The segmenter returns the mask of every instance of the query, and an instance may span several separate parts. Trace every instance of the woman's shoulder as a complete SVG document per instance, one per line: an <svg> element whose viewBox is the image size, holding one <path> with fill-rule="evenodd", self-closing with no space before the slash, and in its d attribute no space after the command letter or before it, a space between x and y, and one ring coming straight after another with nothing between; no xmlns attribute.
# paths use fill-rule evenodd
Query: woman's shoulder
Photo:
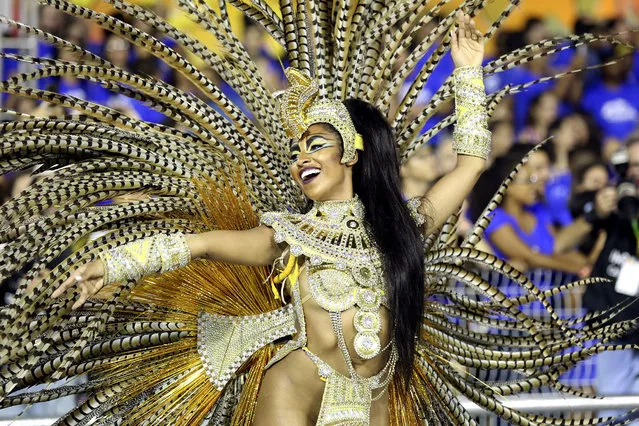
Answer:
<svg viewBox="0 0 639 426"><path fill-rule="evenodd" d="M299 225L303 215L294 213L273 211L263 213L260 218L260 225L270 228L274 231L274 239L277 244L294 245L300 238L300 230Z"/></svg>
<svg viewBox="0 0 639 426"><path fill-rule="evenodd" d="M506 225L510 225L512 226L516 225L515 218L503 209L497 206L489 216L490 218L490 222L485 232L488 235Z"/></svg>

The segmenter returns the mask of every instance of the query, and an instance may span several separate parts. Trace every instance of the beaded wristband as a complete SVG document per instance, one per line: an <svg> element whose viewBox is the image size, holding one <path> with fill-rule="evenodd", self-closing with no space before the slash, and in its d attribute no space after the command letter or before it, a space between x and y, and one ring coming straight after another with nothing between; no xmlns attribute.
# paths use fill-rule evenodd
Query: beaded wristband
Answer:
<svg viewBox="0 0 639 426"><path fill-rule="evenodd" d="M455 101L456 125L453 134L453 150L458 154L469 155L486 159L490 153L491 147L491 134L487 129L486 95L484 90L483 75L481 66L468 66L455 69L453 76L455 91Z"/></svg>
<svg viewBox="0 0 639 426"><path fill-rule="evenodd" d="M184 234L179 232L171 235L158 235L138 240L106 252L100 253L99 258L104 262L104 285L133 280L137 280L146 275L165 272L183 267L191 261L191 255Z"/></svg>

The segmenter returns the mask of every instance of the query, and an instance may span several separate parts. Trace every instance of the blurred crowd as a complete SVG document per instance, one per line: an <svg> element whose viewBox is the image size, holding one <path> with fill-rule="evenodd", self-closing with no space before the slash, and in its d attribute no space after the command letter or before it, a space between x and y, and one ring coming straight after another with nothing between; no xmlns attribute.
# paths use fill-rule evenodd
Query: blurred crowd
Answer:
<svg viewBox="0 0 639 426"><path fill-rule="evenodd" d="M546 267L587 275L596 258L604 237L583 234L578 219L584 213L570 203L581 193L597 191L594 206L601 219L616 208L614 187L623 177L619 171L628 161L628 144L639 137L636 132L639 115L639 53L632 49L639 37L624 17L599 22L586 18L577 19L573 34L591 33L597 36L614 36L616 43L609 38L575 47L565 44L561 51L486 77L486 90L491 94L533 81L568 72L563 78L546 80L508 95L495 107L489 125L494 140L490 166L465 207L460 236L469 231L500 184L531 147L553 137L532 155L513 181L487 230L483 248L512 261L521 268ZM99 55L125 70L157 78L198 95L189 82L160 60L118 36L98 31L83 20L70 17L52 8L45 7L40 10L39 27ZM455 166L450 127L440 132L417 151L402 168L406 197L423 195L435 181ZM108 106L134 117L169 125L179 125L143 103L112 92L100 85L71 75L60 78L46 78L37 81L37 88L54 91ZM285 88L283 72L285 59L260 27L248 20L242 23L242 40L271 91ZM520 32L497 32L494 53L486 58L486 64L509 52L554 36L542 19L530 18ZM411 112L416 117L453 70L453 60L447 54L432 73ZM5 108L32 115L62 115L73 112L26 98L4 95L2 99ZM0 177L0 199L6 199L20 191L30 180L23 174ZM42 57L78 61L79 55L39 42L37 55ZM201 63L201 68L235 104L244 105L238 95L209 68ZM449 105L425 124L422 134L452 111ZM3 60L4 78L18 72L18 61ZM415 46L438 24L436 20L416 33ZM149 25L116 13L119 18L154 34ZM406 82L405 93L426 59L427 54ZM176 48L175 41L157 36L169 46ZM167 11L158 5L156 13L166 17ZM5 36L17 35L9 30ZM584 68L584 72L570 73Z"/></svg>
<svg viewBox="0 0 639 426"><path fill-rule="evenodd" d="M524 270L530 267L550 267L587 276L605 237L584 234L577 219L584 213L570 203L581 193L597 191L595 212L603 217L616 208L614 187L623 177L618 170L627 162L627 144L639 137L635 132L639 117L639 55L632 47L639 39L625 17L603 21L582 18L577 20L572 33L614 37L575 47L566 44L554 55L543 55L520 66L486 76L486 90L490 95L539 79L548 79L504 97L494 109L488 126L493 136L493 149L490 166L465 207L459 237L469 231L500 184L529 149L552 136L529 160L514 179L486 232L483 248L511 261ZM126 71L155 77L197 95L190 82L148 52L117 36L98 30L83 20L70 17L52 8L44 7L40 9L39 27L103 57ZM402 167L406 197L422 195L441 176L455 166L455 156L452 150L451 127L438 133ZM112 92L97 83L71 76L37 80L37 87L105 105L137 118L169 125L179 125L143 103ZM242 23L242 41L256 64L269 90L276 91L285 88L283 69L286 60L260 27L247 20ZM494 51L485 59L486 64L512 51L554 36L542 19L530 18L521 31L496 33ZM409 115L417 116L454 69L452 59L447 54L432 73ZM40 116L62 115L74 112L22 97L3 95L3 107L23 113ZM7 199L21 190L30 181L23 173L0 178L0 199ZM37 56L74 61L81 59L78 54L58 49L40 41ZM244 107L241 98L204 63L199 66L235 104ZM430 119L422 130L422 134L453 110L450 104ZM19 71L18 61L3 60L4 79ZM415 33L414 47L438 24L435 20ZM120 14L114 14L118 18L154 34L148 24ZM405 93L427 59L427 54L408 79L399 96ZM173 40L155 34L167 45L178 48ZM167 10L157 5L155 12L166 18ZM547 78L560 73L569 73L560 79ZM18 35L8 30L5 36ZM570 73L584 68L584 72Z"/></svg>
<svg viewBox="0 0 639 426"><path fill-rule="evenodd" d="M610 253L610 235L626 212L620 210L618 201L628 194L617 189L629 181L635 189L639 181L639 52L631 47L638 45L639 35L626 16L603 21L580 17L570 31L576 35L588 33L603 37L598 41L574 47L568 44L559 52L486 77L486 92L493 94L540 79L544 81L505 96L494 109L489 124L493 139L493 150L489 165L463 209L458 231L460 240L469 233L504 179L512 179L500 205L491 215L492 222L480 243L481 248L509 261L523 271L535 268L559 270L580 276L603 275L615 279L615 265L602 260L602 253ZM161 61L119 37L97 31L81 20L71 18L50 8L41 8L39 27L102 56L127 71L152 76L199 96L190 83ZM423 195L442 176L455 166L451 135L452 127L439 133L417 151L401 170L406 197ZM111 92L98 84L70 76L39 80L38 87L109 106L132 116L158 123L180 126L142 103ZM242 41L254 59L268 89L275 92L285 87L282 53L257 25L248 20L242 23ZM486 64L509 52L554 36L543 19L530 18L520 31L497 32L494 52L486 60ZM453 70L453 60L447 54L430 77L411 112L416 117ZM63 108L38 103L30 99L3 95L2 107L25 114L47 116L69 114ZM26 172L0 177L0 203L20 192L32 179ZM242 107L242 100L214 71L201 64L201 69L233 102ZM76 54L56 49L45 43L39 43L38 56L74 61L80 59ZM452 104L427 121L422 134L452 111ZM4 79L18 71L18 62L5 60L3 64ZM544 141L543 145L533 152L517 173L510 173L531 149ZM435 21L418 31L414 46L436 25ZM121 19L152 33L147 24L116 15ZM405 93L425 61L425 56L399 95ZM175 42L157 35L164 43L176 48ZM167 11L159 8L156 13L165 17ZM549 78L561 73L566 74L562 79ZM16 33L8 31L4 36L11 37ZM4 119L17 119L4 114Z"/></svg>
<svg viewBox="0 0 639 426"><path fill-rule="evenodd" d="M599 36L614 36L617 42L606 39L577 47L565 45L563 50L552 55L543 56L512 69L486 76L486 89L489 95L542 78L541 82L508 95L497 105L490 119L489 129L492 133L493 149L489 165L464 207L460 238L472 230L472 225L481 215L489 201L515 167L534 146L546 142L530 155L527 162L512 179L499 208L491 215L492 222L486 231L482 248L510 261L523 270L538 267L556 269L588 277L603 245L606 234L600 225L617 209L617 185L625 179L639 179L639 171L632 165L639 160L639 134L637 130L639 115L639 56L633 48L639 40L631 25L623 18L597 22L584 18L577 20L572 33L579 34L589 33ZM402 169L407 197L416 196L425 192L441 176L451 170L455 163L450 132L444 131L420 149ZM488 63L509 52L554 36L541 19L531 18L519 32L499 32L496 36L496 52L484 61ZM424 90L421 108L453 69L452 61L445 58ZM425 126L424 131L443 118L435 117ZM566 73L561 79L548 78ZM572 72L586 68L583 72Z"/></svg>

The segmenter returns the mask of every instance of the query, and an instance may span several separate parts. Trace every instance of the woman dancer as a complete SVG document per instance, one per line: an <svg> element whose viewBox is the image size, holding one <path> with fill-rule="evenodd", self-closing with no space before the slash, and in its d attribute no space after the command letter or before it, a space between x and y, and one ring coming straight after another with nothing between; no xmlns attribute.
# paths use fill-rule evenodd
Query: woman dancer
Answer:
<svg viewBox="0 0 639 426"><path fill-rule="evenodd" d="M26 124L4 125L3 168L64 157L74 164L56 174L60 181L43 181L2 208L8 220L2 274L18 273L28 261L32 262L14 303L1 314L5 326L0 349L3 405L31 403L88 391L90 397L60 423L188 424L422 424L475 424L453 396L458 391L517 425L563 421L517 412L501 405L492 395L514 393L547 384L572 392L557 381L560 373L585 356L608 348L600 345L563 354L583 341L622 334L631 324L602 324L584 329L578 320L565 325L553 314L551 323L538 323L524 316L516 305L538 299L550 310L544 295L516 271L493 257L472 249L488 215L484 215L465 248L454 248L451 237L455 211L476 180L490 149L481 67L483 36L462 11L446 16L441 25L456 23L409 90L389 125L374 104L385 111L400 85L387 75L404 44L399 37L384 49L381 42L407 10L395 3L354 10L325 3L302 5L281 4L281 18L261 2L242 6L287 47L292 67L287 73L290 86L276 102L266 97L258 75L248 82L245 68L252 69L225 23L225 6L218 16L204 3L180 1L178 5L227 44L230 53L223 65L198 43L138 7L114 0L112 5L162 30L205 58L251 102L257 124L251 123L198 71L173 50L131 26L87 9L54 0L48 3L67 12L92 19L135 44L143 45L187 76L224 114L181 92L116 69L106 69L97 57L81 52L100 65L80 65L21 57L15 58L47 65L44 70L5 83L4 90L73 107L112 126L65 120L28 120ZM415 137L429 113L404 122L428 72L450 45L458 69L433 100L434 105L455 94L457 168L430 190L426 200L402 201L394 142L405 156L423 141ZM192 131L184 132L146 123L89 103L21 87L23 81L70 72L150 104ZM471 271L455 264L461 260L494 268L522 283L530 296L510 301ZM485 388L456 367L515 368L531 376L521 381ZM46 265L79 236L93 230L108 231L62 260L40 283L29 285L30 274ZM88 383L47 391L17 393L31 384L90 373ZM524 339L470 332L450 318L524 331ZM93 207L94 202L141 187L146 192L139 202L104 208ZM456 278L487 295L480 304L447 289L440 278ZM416 5L407 23L396 28L402 35L438 10ZM283 173L287 166L296 183L313 203L309 210ZM58 206L52 216L37 215L52 203ZM286 135L293 139L291 146L279 147L276 141ZM448 304L423 298L434 294L444 295ZM408 57L398 76L405 73L416 58ZM481 6L471 3L463 5L473 14ZM264 212L258 227L253 209ZM513 351L496 351L495 346L513 347ZM271 119L279 108L280 123ZM359 57L364 69L353 68ZM277 263L272 272L262 266ZM571 339L556 339L562 331Z"/></svg>
<svg viewBox="0 0 639 426"><path fill-rule="evenodd" d="M293 140L290 150L290 174L314 206L306 214L266 213L262 219L263 225L246 231L210 231L205 233L171 237L181 260L201 257L244 265L270 265L283 256L298 265L300 273L295 280L288 280L301 316L295 320L298 327L292 345L275 355L279 362L267 370L259 392L255 425L331 424L337 421L388 425L388 401L384 390L398 366L398 376L407 384L411 379L415 354L415 343L423 312L423 247L418 227L402 197L398 162L392 132L383 115L374 107L364 101L313 99L317 93L310 93L309 106L298 105L298 91L312 92L314 83L290 68L287 73L293 85L282 99L282 119ZM453 33L452 53L457 69L455 73L459 103L467 108L456 129L459 156L457 168L428 194L429 205L436 206L431 212L420 206L414 215L433 217L426 236L441 225L465 198L483 169L490 142L486 126L486 114L480 65L483 57L483 37L469 17L459 12L459 28ZM52 296L58 296L72 285L78 285L82 294L74 306L78 308L104 285L105 265L109 284L149 270L144 261L129 266L123 259L149 242L139 241L107 254L93 263L79 268ZM323 233L339 235L339 241L328 240ZM467 142L474 133L478 136L471 146ZM162 256L150 250L144 257ZM477 96L473 106L469 95ZM346 395L358 395L350 401Z"/></svg>

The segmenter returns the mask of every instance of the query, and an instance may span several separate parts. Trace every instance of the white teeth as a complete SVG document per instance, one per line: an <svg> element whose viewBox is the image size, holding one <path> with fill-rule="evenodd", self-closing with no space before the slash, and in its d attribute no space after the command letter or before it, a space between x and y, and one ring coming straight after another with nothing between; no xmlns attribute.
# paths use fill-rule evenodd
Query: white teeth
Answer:
<svg viewBox="0 0 639 426"><path fill-rule="evenodd" d="M308 169L304 169L301 173L300 177L302 178L300 179L305 179L310 176L312 175L316 175L320 173L320 170L316 168L310 168Z"/></svg>

